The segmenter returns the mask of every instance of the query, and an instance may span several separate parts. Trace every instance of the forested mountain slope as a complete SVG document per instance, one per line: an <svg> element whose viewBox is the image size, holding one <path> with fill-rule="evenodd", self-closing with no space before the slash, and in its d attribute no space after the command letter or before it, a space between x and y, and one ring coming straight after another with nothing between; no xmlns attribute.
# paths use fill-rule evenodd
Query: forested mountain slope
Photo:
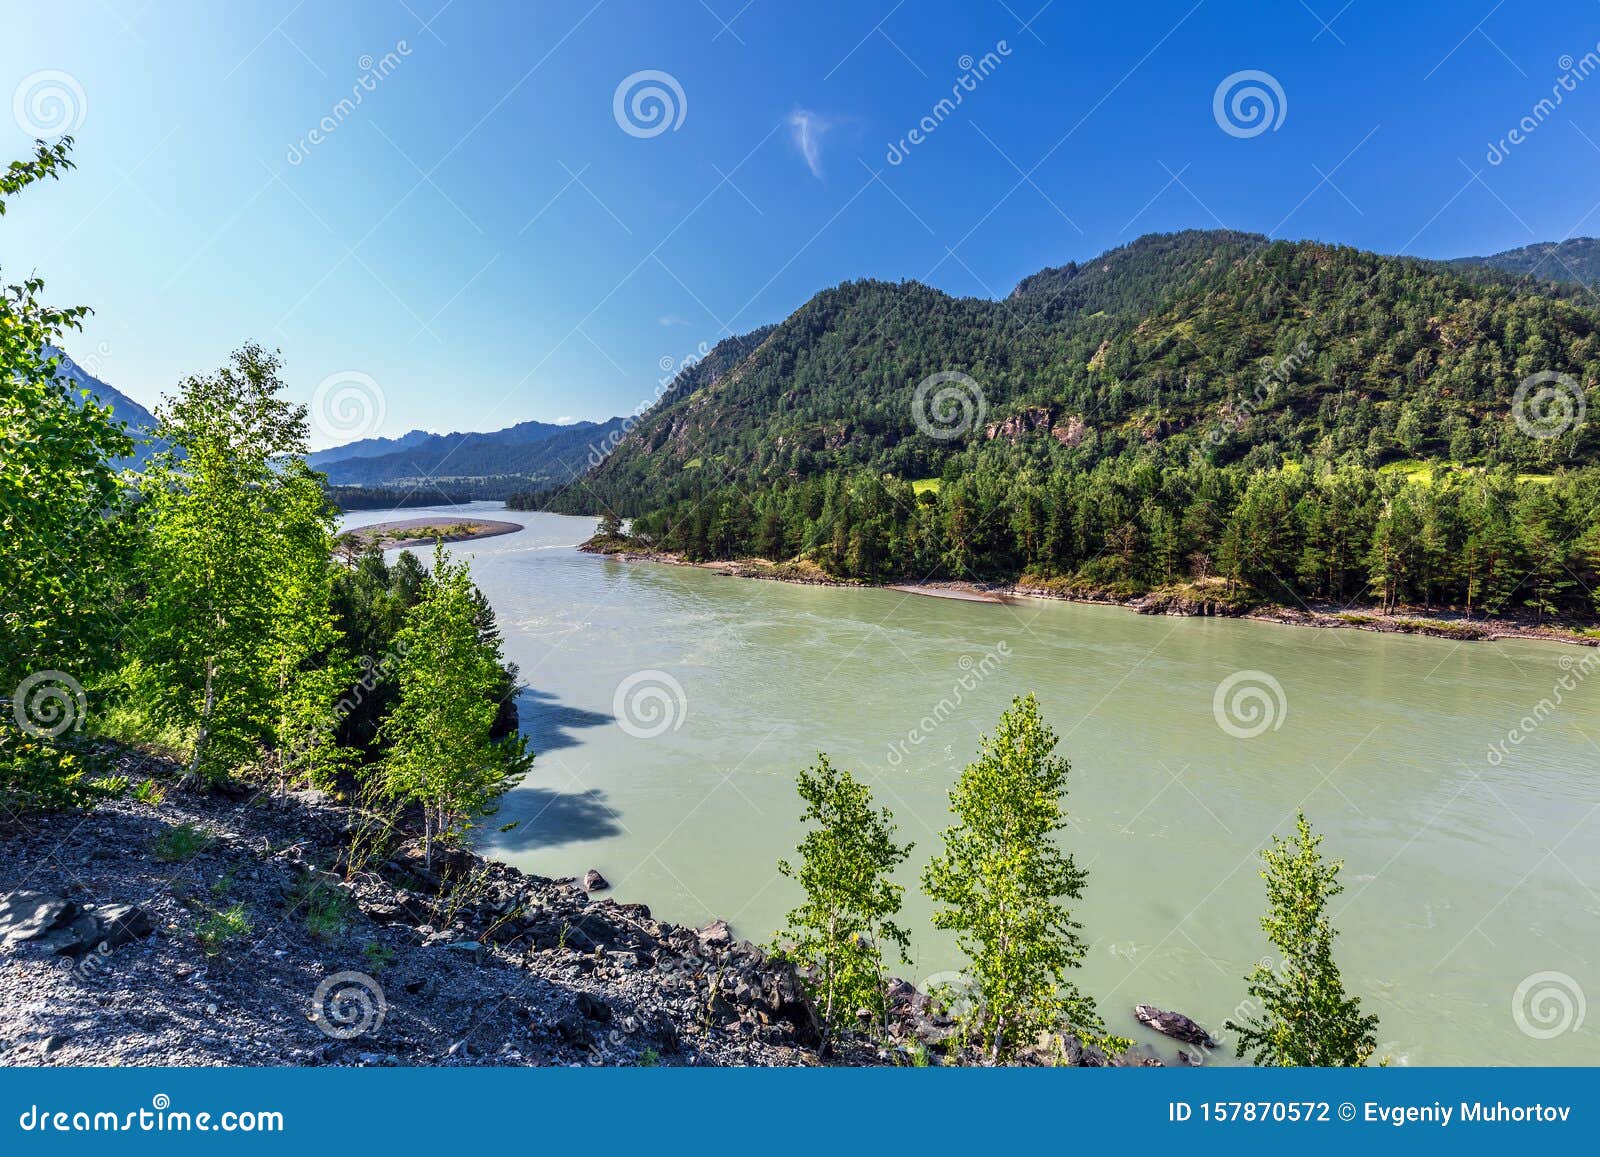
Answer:
<svg viewBox="0 0 1600 1157"><path fill-rule="evenodd" d="M1124 591L1221 578L1230 594L1277 599L1330 598L1591 614L1600 579L1600 539L1594 534L1600 435L1585 415L1600 404L1600 319L1585 289L1497 271L1233 233L1195 232L1147 237L1092 261L1030 276L1004 301L952 297L917 283L851 282L820 293L774 329L718 346L714 371L688 370L599 467L564 492L520 496L518 504L632 516L640 536L693 557L803 557L843 577L1018 577Z"/></svg>
<svg viewBox="0 0 1600 1157"><path fill-rule="evenodd" d="M1505 462L1530 470L1593 460L1600 442L1591 423L1545 440L1519 435L1510 408L1521 379L1545 371L1572 374L1589 390L1600 375L1597 317L1580 287L1518 288L1513 277L1313 243L1273 243L1245 234L1192 232L1145 238L1084 265L1044 271L1027 279L1004 301L951 297L917 283L851 282L820 293L757 341L748 356L700 379L688 373L570 498L637 513L725 481L759 482L864 466L908 480L939 475L950 458L990 438L1026 430L1041 459L1061 458L1081 467L1131 452L1270 464L1295 451L1378 465L1393 458L1431 455L1479 465ZM969 375L971 429L917 428L917 384L942 371Z"/></svg>
<svg viewBox="0 0 1600 1157"><path fill-rule="evenodd" d="M1600 281L1600 239L1581 237L1554 243L1540 243L1524 246L1484 257L1457 258L1453 264L1485 266L1538 279L1593 286Z"/></svg>

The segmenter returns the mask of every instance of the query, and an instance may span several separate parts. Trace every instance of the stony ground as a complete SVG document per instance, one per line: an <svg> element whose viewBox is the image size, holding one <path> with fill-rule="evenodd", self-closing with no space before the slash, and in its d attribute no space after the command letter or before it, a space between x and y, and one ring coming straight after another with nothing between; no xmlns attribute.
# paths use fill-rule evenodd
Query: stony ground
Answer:
<svg viewBox="0 0 1600 1157"><path fill-rule="evenodd" d="M0 837L0 1064L181 1065L574 1064L769 1065L809 1063L807 1011L792 974L717 925L703 933L652 920L648 909L461 854L436 858L431 871L409 843L351 874L349 849L364 839L350 812L315 792L279 798L269 790L195 794L170 791L161 803L122 800L87 813L30 818Z"/></svg>
<svg viewBox="0 0 1600 1157"><path fill-rule="evenodd" d="M289 793L243 785L205 792L179 791L170 764L123 752L121 774L149 787L91 811L0 820L0 1065L806 1065L818 1063L816 1017L793 968L734 936L721 920L699 930L656 920L644 904L618 902L599 873L553 881L462 852L437 852L428 865L416 841L319 792ZM836 1043L827 1063L854 1065L982 1063L984 1058L956 1047L956 1026L926 995L899 979L891 984L892 1019L882 1044L853 1033ZM1053 1037L1026 1052L1023 1063L1103 1065L1106 1057L1068 1037ZM1206 1042L1205 1032L1175 1013L1162 1031L1192 1045ZM1163 1063L1146 1044L1113 1062L1133 1066ZM1177 1060L1201 1063L1198 1048Z"/></svg>

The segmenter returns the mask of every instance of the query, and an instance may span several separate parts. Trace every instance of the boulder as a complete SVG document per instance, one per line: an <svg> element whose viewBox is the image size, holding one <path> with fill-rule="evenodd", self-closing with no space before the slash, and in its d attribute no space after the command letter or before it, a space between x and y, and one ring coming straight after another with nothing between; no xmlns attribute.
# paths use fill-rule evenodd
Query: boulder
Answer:
<svg viewBox="0 0 1600 1157"><path fill-rule="evenodd" d="M591 892L609 889L611 885L607 880L598 870L591 868L586 873L583 880L583 885L586 892Z"/></svg>
<svg viewBox="0 0 1600 1157"><path fill-rule="evenodd" d="M99 922L101 929L99 940L89 947L111 950L151 934L153 930L153 923L148 913L137 906L125 904L93 906L93 913Z"/></svg>
<svg viewBox="0 0 1600 1157"><path fill-rule="evenodd" d="M702 946L727 947L732 944L732 934L726 920L717 919L696 931L696 935Z"/></svg>
<svg viewBox="0 0 1600 1157"><path fill-rule="evenodd" d="M1134 1014L1139 1021L1149 1027L1183 1042L1207 1048L1217 1047L1208 1032L1187 1016L1177 1012L1162 1010L1147 1004L1135 1005Z"/></svg>
<svg viewBox="0 0 1600 1157"><path fill-rule="evenodd" d="M153 923L149 914L137 906L128 904L82 905L43 893L19 890L0 897L0 944L38 940L57 954L77 961L95 950L106 954L123 945L152 934Z"/></svg>
<svg viewBox="0 0 1600 1157"><path fill-rule="evenodd" d="M12 944L35 939L65 926L78 915L79 906L71 900L34 891L19 890L0 896L0 943Z"/></svg>
<svg viewBox="0 0 1600 1157"><path fill-rule="evenodd" d="M602 999L594 996L587 992L579 992L577 998L578 1011L587 1019L601 1023L608 1023L612 1020L613 1012L609 1005Z"/></svg>

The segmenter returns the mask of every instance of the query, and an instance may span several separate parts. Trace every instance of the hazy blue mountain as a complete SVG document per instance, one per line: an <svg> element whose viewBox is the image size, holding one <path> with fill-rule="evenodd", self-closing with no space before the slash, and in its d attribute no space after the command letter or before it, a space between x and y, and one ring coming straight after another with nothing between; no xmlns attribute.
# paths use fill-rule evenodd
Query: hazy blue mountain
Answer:
<svg viewBox="0 0 1600 1157"><path fill-rule="evenodd" d="M328 470L336 464L381 458L394 460L381 468L392 472L411 455L420 463L439 458L465 446L527 446L563 432L592 428L596 422L582 422L563 425L528 420L502 429L486 432L465 431L437 434L422 430L414 430L395 438L373 437L308 454L308 463L317 469ZM362 472L363 467L353 466L339 473Z"/></svg>
<svg viewBox="0 0 1600 1157"><path fill-rule="evenodd" d="M326 473L331 484L341 486L384 486L424 480L468 486L477 497L498 497L508 479L558 485L589 468L608 452L624 431L624 419L618 417L603 423L588 422L560 425L530 421L492 432L430 435L410 446L380 454L329 460L327 451L312 464Z"/></svg>
<svg viewBox="0 0 1600 1157"><path fill-rule="evenodd" d="M418 446L438 436L422 429L415 429L395 438L372 437L307 454L307 464L320 469L324 463L343 461L349 459L375 457Z"/></svg>
<svg viewBox="0 0 1600 1157"><path fill-rule="evenodd" d="M110 406L115 420L124 423L135 443L134 455L130 458L120 461L118 465L141 465L158 447L158 441L153 436L158 424L153 414L146 408L83 368L64 351L54 347L47 347L47 351L59 359L57 376L69 380L79 389L87 389L100 404Z"/></svg>
<svg viewBox="0 0 1600 1157"><path fill-rule="evenodd" d="M1536 243L1487 256L1455 259L1453 264L1480 265L1535 278L1591 286L1600 281L1600 238L1580 237L1554 243Z"/></svg>

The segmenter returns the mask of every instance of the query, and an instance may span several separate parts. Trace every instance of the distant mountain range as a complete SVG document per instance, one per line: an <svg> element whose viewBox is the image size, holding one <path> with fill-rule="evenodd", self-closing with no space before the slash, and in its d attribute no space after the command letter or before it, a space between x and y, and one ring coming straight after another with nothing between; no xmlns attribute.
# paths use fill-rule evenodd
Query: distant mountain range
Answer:
<svg viewBox="0 0 1600 1157"><path fill-rule="evenodd" d="M1554 243L1536 243L1484 257L1468 257L1456 259L1452 264L1485 266L1534 278L1592 286L1600 280L1600 239L1581 237Z"/></svg>
<svg viewBox="0 0 1600 1157"><path fill-rule="evenodd" d="M403 487L409 483L428 482L483 498L496 498L528 485L562 485L600 461L626 430L623 417L600 423L587 421L564 425L530 421L487 433L463 432L439 435L417 430L395 439L369 439L313 454L308 460L336 486Z"/></svg>
<svg viewBox="0 0 1600 1157"><path fill-rule="evenodd" d="M623 417L603 422L585 421L567 424L526 421L496 431L437 434L417 429L395 438L369 438L308 454L308 463L325 472L334 488L366 488L403 495L413 490L447 501L502 497L519 488L561 486L599 461L626 431ZM73 360L64 350L50 349L59 359L60 375L111 408L114 419L125 424L135 441L135 454L118 465L141 466L161 444L154 434L159 424L151 412Z"/></svg>

